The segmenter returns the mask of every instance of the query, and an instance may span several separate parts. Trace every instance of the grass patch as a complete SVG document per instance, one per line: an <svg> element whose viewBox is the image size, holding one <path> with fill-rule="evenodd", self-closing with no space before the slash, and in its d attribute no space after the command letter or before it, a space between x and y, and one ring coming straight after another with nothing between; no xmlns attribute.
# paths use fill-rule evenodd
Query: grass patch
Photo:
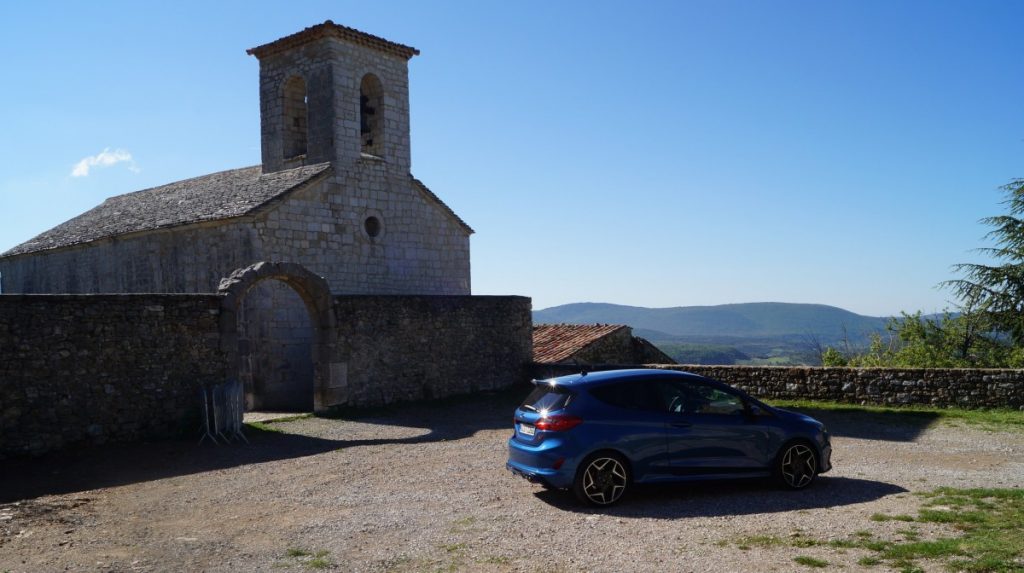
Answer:
<svg viewBox="0 0 1024 573"><path fill-rule="evenodd" d="M940 408L912 405L897 407L893 406L859 405L825 401L795 400L773 400L770 404L788 409L807 410L815 410L839 413L859 413L898 414L906 417L908 422L929 422L935 420L953 424L960 423L982 427L991 430L998 430L1024 432L1024 411L1009 409L980 409Z"/></svg>
<svg viewBox="0 0 1024 573"><path fill-rule="evenodd" d="M745 546L748 550L751 547L772 547L787 546L789 545L788 541L776 536L758 535L753 536L747 536L739 538L736 542L741 549Z"/></svg>
<svg viewBox="0 0 1024 573"><path fill-rule="evenodd" d="M876 513L871 516L870 519L877 522L895 521L908 522L914 522L915 518L912 516L904 514L896 515L889 515Z"/></svg>
<svg viewBox="0 0 1024 573"><path fill-rule="evenodd" d="M1024 572L1024 536L1020 533L1024 518L1024 489L966 489L940 488L932 492L921 494L923 505L916 518L903 515L892 516L881 514L872 515L871 520L878 522L892 521L947 524L963 532L961 536L921 541L919 530L915 527L897 531L904 539L900 541L878 541L866 532L857 532L853 539L829 542L829 546L841 548L860 548L872 551L877 555L862 558L861 565L887 563L895 569L909 573L922 570L914 563L918 559L928 559L942 562L951 570L975 573L990 572Z"/></svg>
<svg viewBox="0 0 1024 573"><path fill-rule="evenodd" d="M816 568L823 568L828 566L829 564L827 561L807 556L798 556L793 559L796 563L806 566Z"/></svg>
<svg viewBox="0 0 1024 573"><path fill-rule="evenodd" d="M972 573L1024 573L1024 536L1020 533L1024 525L1024 489L964 489L940 488L930 492L917 494L923 501L917 516L874 514L869 518L875 522L894 522L936 523L950 526L961 532L960 536L922 540L919 527L911 526L895 532L903 539L884 541L868 530L858 530L849 538L824 541L804 536L798 532L786 537L760 535L737 538L734 542L739 549L784 547L803 548L817 546L830 547L838 553L851 549L861 549L874 553L859 559L858 564L865 566L884 564L905 573L922 571L915 560L925 559L944 564L948 570ZM816 565L799 560L812 558L801 556L793 560L810 567L824 567L829 563L814 559L824 565Z"/></svg>
<svg viewBox="0 0 1024 573"><path fill-rule="evenodd" d="M285 555L301 564L308 569L326 569L332 567L333 563L329 558L330 552L325 550L315 551L315 552L302 548L290 548L286 550Z"/></svg>

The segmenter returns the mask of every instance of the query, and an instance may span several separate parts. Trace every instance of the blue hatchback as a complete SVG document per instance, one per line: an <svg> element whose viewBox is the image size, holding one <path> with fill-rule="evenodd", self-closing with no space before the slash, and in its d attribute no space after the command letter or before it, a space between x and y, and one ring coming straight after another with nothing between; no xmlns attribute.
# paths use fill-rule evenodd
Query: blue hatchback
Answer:
<svg viewBox="0 0 1024 573"><path fill-rule="evenodd" d="M605 506L619 501L633 483L647 483L758 477L774 477L786 488L801 489L810 485L817 474L831 470L829 434L823 424L805 415L771 407L726 384L685 372L639 369L586 373L535 381L533 390L515 411L513 436L508 440L509 456L507 468L517 475L550 488L569 488L583 502Z"/></svg>

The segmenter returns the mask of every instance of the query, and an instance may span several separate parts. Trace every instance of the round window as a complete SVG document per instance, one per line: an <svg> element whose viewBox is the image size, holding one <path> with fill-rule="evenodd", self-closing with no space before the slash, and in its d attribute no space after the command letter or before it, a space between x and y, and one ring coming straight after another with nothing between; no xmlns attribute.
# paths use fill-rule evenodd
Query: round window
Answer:
<svg viewBox="0 0 1024 573"><path fill-rule="evenodd" d="M364 223L364 229L369 237L374 238L381 234L382 225L379 219L374 216L369 216Z"/></svg>

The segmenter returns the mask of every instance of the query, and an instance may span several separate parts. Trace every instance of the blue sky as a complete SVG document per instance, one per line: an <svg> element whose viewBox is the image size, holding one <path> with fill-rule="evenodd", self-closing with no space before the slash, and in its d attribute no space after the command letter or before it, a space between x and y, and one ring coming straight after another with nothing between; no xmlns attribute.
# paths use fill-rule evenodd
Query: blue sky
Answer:
<svg viewBox="0 0 1024 573"><path fill-rule="evenodd" d="M654 307L768 301L823 303L873 315L945 308L951 296L935 287L957 262L981 260L970 250L983 245L980 218L1001 211L999 185L1024 174L1024 59L1019 40L1024 1L756 2L752 1L576 2L332 2L0 2L3 87L0 93L0 252L100 203L105 197L259 161L258 65L244 50L330 19L422 50L410 63L413 171L478 231L472 238L473 293L528 295L536 308L590 300Z"/></svg>

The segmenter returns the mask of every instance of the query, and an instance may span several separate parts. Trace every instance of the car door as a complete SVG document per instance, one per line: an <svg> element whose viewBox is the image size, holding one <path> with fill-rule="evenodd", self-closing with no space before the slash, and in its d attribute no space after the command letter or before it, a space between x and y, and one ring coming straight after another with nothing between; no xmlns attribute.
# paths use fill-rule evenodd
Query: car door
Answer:
<svg viewBox="0 0 1024 573"><path fill-rule="evenodd" d="M769 431L763 424L763 419L750 416L744 398L726 387L700 381L673 381L659 382L657 390L672 416L667 429L668 454L673 471L676 475L732 474L762 471L769 467L771 461L767 458Z"/></svg>
<svg viewBox="0 0 1024 573"><path fill-rule="evenodd" d="M665 429L672 420L668 412L655 400L650 379L633 379L604 385L590 390L590 394L604 405L598 421L589 422L591 435L601 447L609 447L623 452L629 457L637 481L648 481L673 475L668 453Z"/></svg>

